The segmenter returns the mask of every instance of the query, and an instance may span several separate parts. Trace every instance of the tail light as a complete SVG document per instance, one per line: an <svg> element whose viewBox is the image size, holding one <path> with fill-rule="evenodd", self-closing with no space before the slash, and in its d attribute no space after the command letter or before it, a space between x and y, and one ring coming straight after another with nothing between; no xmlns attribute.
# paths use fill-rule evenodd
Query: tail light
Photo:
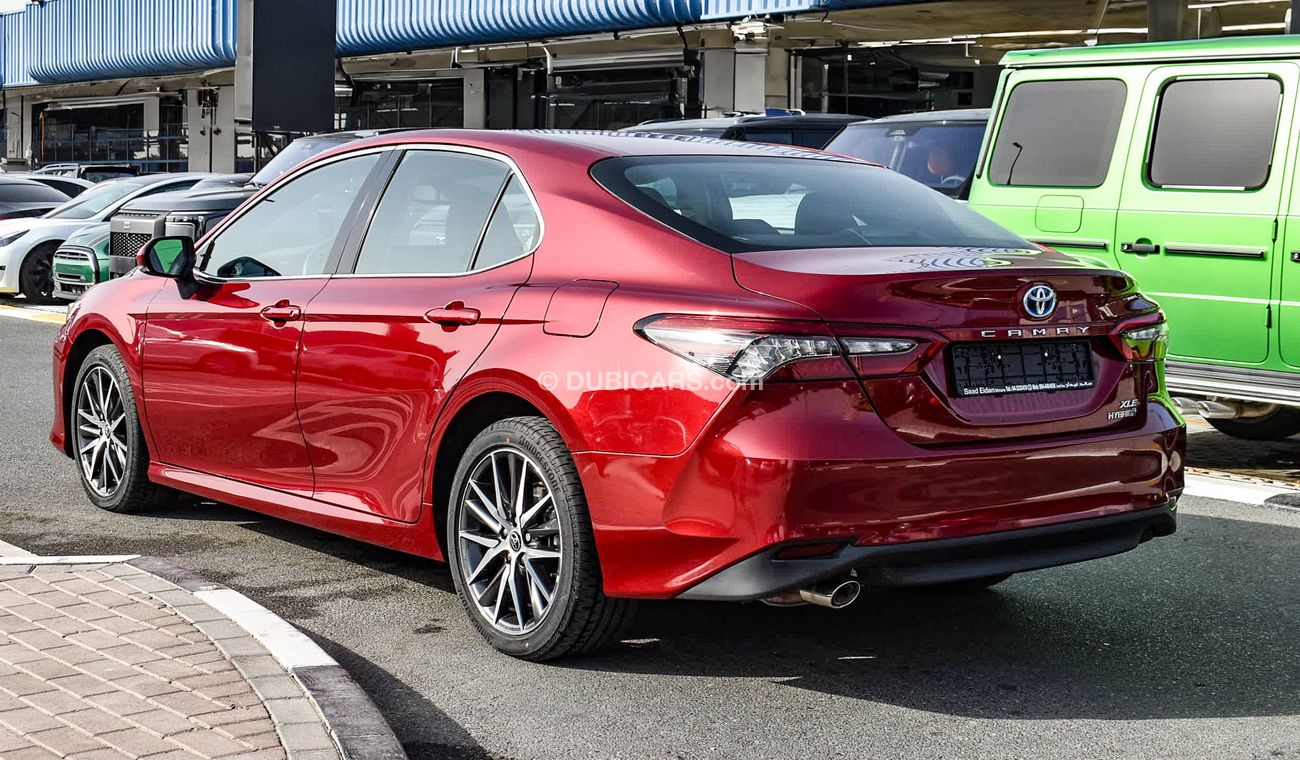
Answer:
<svg viewBox="0 0 1300 760"><path fill-rule="evenodd" d="M1118 346L1126 359L1130 361L1156 361L1165 359L1168 351L1168 324L1163 321L1120 329Z"/></svg>
<svg viewBox="0 0 1300 760"><path fill-rule="evenodd" d="M847 333L861 331L864 327L853 325L836 325L850 363L858 377L865 378L914 373L918 371L940 347L939 343L918 337L899 335L874 335L863 337ZM876 328L876 332L889 328Z"/></svg>
<svg viewBox="0 0 1300 760"><path fill-rule="evenodd" d="M889 336L855 336L838 338L824 325L808 322L679 315L661 315L642 320L636 327L637 333L653 343L737 382L821 380L847 379L874 374L894 374L918 363L928 352L929 343L910 338Z"/></svg>
<svg viewBox="0 0 1300 760"><path fill-rule="evenodd" d="M756 383L773 377L779 370L786 379L851 378L853 373L842 357L840 344L825 327L812 323L681 315L661 315L644 319L636 325L636 332L651 342L710 370L741 383Z"/></svg>

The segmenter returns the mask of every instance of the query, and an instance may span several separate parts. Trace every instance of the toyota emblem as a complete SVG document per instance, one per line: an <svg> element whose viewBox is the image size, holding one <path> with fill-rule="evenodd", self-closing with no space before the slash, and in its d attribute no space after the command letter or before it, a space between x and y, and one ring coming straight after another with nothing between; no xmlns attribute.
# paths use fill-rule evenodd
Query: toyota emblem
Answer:
<svg viewBox="0 0 1300 760"><path fill-rule="evenodd" d="M1038 284L1029 288L1021 301L1025 312L1031 319L1045 319L1051 316L1057 307L1057 295L1053 288L1045 284Z"/></svg>

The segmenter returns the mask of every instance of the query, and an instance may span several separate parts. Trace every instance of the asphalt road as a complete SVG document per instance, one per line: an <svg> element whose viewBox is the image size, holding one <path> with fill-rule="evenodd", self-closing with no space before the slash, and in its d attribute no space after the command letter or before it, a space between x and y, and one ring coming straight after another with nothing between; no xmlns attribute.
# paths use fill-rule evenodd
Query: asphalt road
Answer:
<svg viewBox="0 0 1300 760"><path fill-rule="evenodd" d="M300 626L349 669L374 697L413 757L488 758L991 758L1300 758L1300 512L1187 498L1178 534L1119 557L1012 578L996 590L965 596L924 593L870 593L848 610L683 603L645 604L627 640L601 656L544 666L513 661L486 648L462 615L446 571L435 564L222 506L166 510L139 517L99 512L84 499L71 464L49 446L49 343L57 327L4 318L0 326L0 538L41 554L134 553L159 556L238 589Z"/></svg>

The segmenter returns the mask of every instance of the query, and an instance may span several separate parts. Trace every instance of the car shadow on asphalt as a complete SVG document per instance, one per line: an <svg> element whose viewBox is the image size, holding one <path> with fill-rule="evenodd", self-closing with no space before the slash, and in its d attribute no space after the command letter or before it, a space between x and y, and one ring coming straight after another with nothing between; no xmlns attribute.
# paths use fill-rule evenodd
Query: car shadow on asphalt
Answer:
<svg viewBox="0 0 1300 760"><path fill-rule="evenodd" d="M1164 719L1300 714L1300 648L1296 644L1300 597L1295 568L1300 566L1300 530L1272 524L1182 515L1178 534L1116 557L1018 576L991 590L962 594L920 590L870 591L848 610L834 611L813 607L778 609L755 603L644 602L623 640L598 655L552 663L557 678L567 669L711 678L756 678L830 695L972 718L1031 719ZM451 594L455 593L444 565L223 506L207 505L201 510L167 512L165 516L241 521L246 529ZM382 682L393 693L405 687L377 667L337 646L331 652L364 683ZM386 714L404 699L379 699ZM196 514L206 508L222 511L202 517Z"/></svg>
<svg viewBox="0 0 1300 760"><path fill-rule="evenodd" d="M466 730L428 699L387 671L336 642L312 632L311 638L338 662L366 692L392 726L417 731L419 736L397 736L411 760L437 759L442 760L492 760L496 757L481 746Z"/></svg>
<svg viewBox="0 0 1300 760"><path fill-rule="evenodd" d="M1123 556L1015 577L995 589L965 594L917 591L870 591L846 611L808 607L777 609L758 604L644 603L624 643L599 656L560 665L615 672L729 678L762 678L798 689L952 715L1009 719L1150 719L1292 715L1300 713L1300 648L1296 644L1300 597L1295 570L1300 563L1300 531L1272 525L1183 516L1179 535Z"/></svg>
<svg viewBox="0 0 1300 760"><path fill-rule="evenodd" d="M1234 438L1216 431L1205 431L1189 435L1186 458L1187 466L1254 477L1260 477L1291 482L1300 481L1300 437L1294 437L1280 441L1250 441Z"/></svg>

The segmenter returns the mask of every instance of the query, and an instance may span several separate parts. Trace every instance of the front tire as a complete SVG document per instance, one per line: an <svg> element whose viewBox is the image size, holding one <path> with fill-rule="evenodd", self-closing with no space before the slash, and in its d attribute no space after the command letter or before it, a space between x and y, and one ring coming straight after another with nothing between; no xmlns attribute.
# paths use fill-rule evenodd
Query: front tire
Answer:
<svg viewBox="0 0 1300 760"><path fill-rule="evenodd" d="M1262 441L1281 441L1300 433L1300 409L1280 406L1262 417L1226 419L1210 418L1206 420L1218 431L1233 437L1245 440Z"/></svg>
<svg viewBox="0 0 1300 760"><path fill-rule="evenodd" d="M57 245L45 244L31 251L24 259L19 271L19 289L26 299L33 304L44 305L61 303L54 297L53 258Z"/></svg>
<svg viewBox="0 0 1300 760"><path fill-rule="evenodd" d="M107 511L125 513L140 511L155 502L165 490L147 480L149 458L125 363L114 346L105 344L91 351L78 372L69 409L72 450L86 494L95 505Z"/></svg>
<svg viewBox="0 0 1300 760"><path fill-rule="evenodd" d="M448 558L458 597L475 627L494 649L532 662L591 652L613 639L631 615L633 601L605 597L586 501L571 454L554 428L542 417L517 417L496 422L479 434L466 450L454 477L446 524Z"/></svg>

